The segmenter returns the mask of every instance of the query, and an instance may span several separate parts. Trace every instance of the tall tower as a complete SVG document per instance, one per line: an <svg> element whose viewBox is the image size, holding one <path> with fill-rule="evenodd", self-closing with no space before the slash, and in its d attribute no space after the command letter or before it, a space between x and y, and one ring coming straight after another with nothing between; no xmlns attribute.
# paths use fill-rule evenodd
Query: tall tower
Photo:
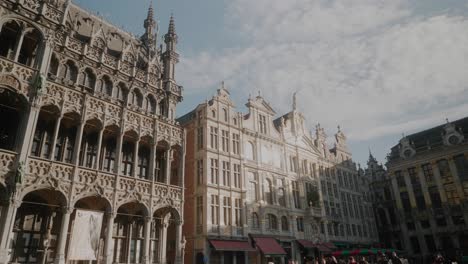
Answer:
<svg viewBox="0 0 468 264"><path fill-rule="evenodd" d="M156 45L158 26L155 20L154 19L154 14L153 5L151 1L149 8L148 9L147 17L144 21L144 24L145 32L141 38L141 39L146 46L151 50L155 50L156 46Z"/></svg>
<svg viewBox="0 0 468 264"><path fill-rule="evenodd" d="M178 37L175 31L175 24L173 15L171 15L169 25L168 31L164 38L166 46L166 49L163 55L164 69L164 78L166 82L170 81L175 83L175 75L174 71L175 65L179 60L179 55L176 51L176 45L178 41Z"/></svg>
<svg viewBox="0 0 468 264"><path fill-rule="evenodd" d="M168 100L166 103L167 110L165 112L165 116L171 120L175 119L175 107L177 103L181 101L181 91L182 87L178 86L175 80L175 65L179 60L179 55L176 51L176 46L178 39L178 37L175 31L175 24L173 15L171 15L168 31L164 38L166 48L162 56L163 66L164 70L163 75L163 85L164 89L168 95Z"/></svg>

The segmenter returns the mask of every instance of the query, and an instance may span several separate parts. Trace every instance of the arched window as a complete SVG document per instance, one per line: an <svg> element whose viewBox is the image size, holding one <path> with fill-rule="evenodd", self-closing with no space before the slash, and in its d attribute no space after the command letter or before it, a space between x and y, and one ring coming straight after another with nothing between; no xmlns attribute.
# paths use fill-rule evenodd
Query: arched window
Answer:
<svg viewBox="0 0 468 264"><path fill-rule="evenodd" d="M234 125L237 125L237 118L233 118L233 121Z"/></svg>
<svg viewBox="0 0 468 264"><path fill-rule="evenodd" d="M78 69L75 65L71 60L68 60L64 66L61 68L63 69L60 75L64 80L74 82L72 83L76 82L78 74Z"/></svg>
<svg viewBox="0 0 468 264"><path fill-rule="evenodd" d="M150 171L148 171L150 155L150 151L147 147L143 146L139 148L138 159L138 177L146 179L148 179L149 174L147 173Z"/></svg>
<svg viewBox="0 0 468 264"><path fill-rule="evenodd" d="M17 45L17 41L21 34L21 28L19 24L15 21L10 21L4 24L3 24L0 35L0 56L6 57L7 58L13 60L15 55L15 45Z"/></svg>
<svg viewBox="0 0 468 264"><path fill-rule="evenodd" d="M228 112L225 108L221 109L223 110L223 115L225 123L226 122L228 122Z"/></svg>
<svg viewBox="0 0 468 264"><path fill-rule="evenodd" d="M39 53L38 51L39 49L39 45L41 41L41 35L39 31L37 29L29 28L30 29L26 29L26 33L23 38L20 50L17 61L22 64L32 67L36 64L36 58Z"/></svg>
<svg viewBox="0 0 468 264"><path fill-rule="evenodd" d="M112 95L113 86L112 83L110 79L107 75L104 75L99 82L99 92L103 94L105 94L109 96L113 96Z"/></svg>
<svg viewBox="0 0 468 264"><path fill-rule="evenodd" d="M81 85L90 90L94 90L95 85L96 81L96 78L94 74L91 69L88 68L84 70L82 74Z"/></svg>
<svg viewBox="0 0 468 264"><path fill-rule="evenodd" d="M161 100L159 104L159 115L163 116L167 116L166 106L166 102L165 100Z"/></svg>
<svg viewBox="0 0 468 264"><path fill-rule="evenodd" d="M273 204L273 188L272 183L270 179L265 179L265 186L264 184L265 191L264 189L265 197L265 201L269 204Z"/></svg>
<svg viewBox="0 0 468 264"><path fill-rule="evenodd" d="M282 216L281 219L281 227L282 231L288 231L289 229L288 220L286 216Z"/></svg>
<svg viewBox="0 0 468 264"><path fill-rule="evenodd" d="M256 157L255 152L255 147L253 143L249 141L248 140L245 144L245 154L247 159L251 160L255 160Z"/></svg>
<svg viewBox="0 0 468 264"><path fill-rule="evenodd" d="M0 34L0 56L6 57L19 63L32 67L36 65L37 55L40 54L39 50L42 39L41 33L36 29L32 27L22 26L17 21L10 21L3 24Z"/></svg>
<svg viewBox="0 0 468 264"><path fill-rule="evenodd" d="M286 205L286 201L284 188L282 187L281 186L278 190L278 202L281 206L285 207Z"/></svg>
<svg viewBox="0 0 468 264"><path fill-rule="evenodd" d="M267 215L268 229L273 230L277 230L278 228L277 218L276 216L272 214L269 214Z"/></svg>
<svg viewBox="0 0 468 264"><path fill-rule="evenodd" d="M138 90L134 89L131 93L130 96L130 104L134 105L135 106L142 107L142 96L140 92Z"/></svg>
<svg viewBox="0 0 468 264"><path fill-rule="evenodd" d="M154 114L156 109L156 102L152 95L148 95L145 99L145 107L147 112Z"/></svg>
<svg viewBox="0 0 468 264"><path fill-rule="evenodd" d="M216 118L216 111L214 110L211 111L212 117L212 118Z"/></svg>
<svg viewBox="0 0 468 264"><path fill-rule="evenodd" d="M134 143L132 142L125 142L122 146L122 162L121 166L122 172L121 170L122 175L127 176L132 176L134 163Z"/></svg>
<svg viewBox="0 0 468 264"><path fill-rule="evenodd" d="M127 102L127 98L128 90L125 85L124 83L119 83L117 87L115 96L119 101L123 102Z"/></svg>
<svg viewBox="0 0 468 264"><path fill-rule="evenodd" d="M59 65L59 61L55 55L56 54L53 54L50 61L48 72L49 76L57 76L58 72Z"/></svg>
<svg viewBox="0 0 468 264"><path fill-rule="evenodd" d="M259 218L257 213L255 212L253 212L251 217L252 219L252 229L259 229Z"/></svg>

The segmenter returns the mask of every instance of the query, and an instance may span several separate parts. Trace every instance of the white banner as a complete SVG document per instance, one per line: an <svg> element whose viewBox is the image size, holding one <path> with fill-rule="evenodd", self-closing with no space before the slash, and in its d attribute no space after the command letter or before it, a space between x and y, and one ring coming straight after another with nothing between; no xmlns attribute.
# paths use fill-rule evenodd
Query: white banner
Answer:
<svg viewBox="0 0 468 264"><path fill-rule="evenodd" d="M103 218L103 212L90 211L77 209L70 241L68 259L73 260L96 260L98 256L99 250L99 245L101 229Z"/></svg>

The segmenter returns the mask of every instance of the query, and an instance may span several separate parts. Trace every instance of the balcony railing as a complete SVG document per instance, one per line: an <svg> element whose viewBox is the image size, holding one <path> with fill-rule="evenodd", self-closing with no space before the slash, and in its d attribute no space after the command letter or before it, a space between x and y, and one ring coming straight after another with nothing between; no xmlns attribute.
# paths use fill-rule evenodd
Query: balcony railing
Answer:
<svg viewBox="0 0 468 264"><path fill-rule="evenodd" d="M182 201L182 188L157 182L153 183L149 180L131 177L121 176L117 185L114 184L117 178L115 174L87 168L79 167L75 178L73 179L74 165L49 160L36 157L29 157L26 176L26 185L31 184L35 184L41 178L53 185L55 184L68 185L74 180L77 189L82 190L93 185L96 189L102 191L106 190L115 191L133 191L144 196L149 196L153 194L156 196L166 197L176 201ZM15 154L2 151L0 153L0 164L6 164L5 168L11 167L14 160ZM154 190L152 191L152 184L154 184Z"/></svg>

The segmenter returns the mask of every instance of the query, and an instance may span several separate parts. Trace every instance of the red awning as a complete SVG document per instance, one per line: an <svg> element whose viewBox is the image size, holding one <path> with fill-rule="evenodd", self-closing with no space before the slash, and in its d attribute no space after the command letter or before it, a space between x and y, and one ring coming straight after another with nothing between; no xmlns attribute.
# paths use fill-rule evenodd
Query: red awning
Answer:
<svg viewBox="0 0 468 264"><path fill-rule="evenodd" d="M222 240L210 239L209 241L212 246L218 251L255 251L255 249L246 241L226 240Z"/></svg>
<svg viewBox="0 0 468 264"><path fill-rule="evenodd" d="M257 246L261 251L264 255L284 255L288 254L286 252L277 241L275 238L269 237L254 237Z"/></svg>
<svg viewBox="0 0 468 264"><path fill-rule="evenodd" d="M320 252L325 253L331 253L332 251L331 249L327 247L323 244L316 244L316 247Z"/></svg>
<svg viewBox="0 0 468 264"><path fill-rule="evenodd" d="M322 244L322 245L330 249L331 250L336 250L337 248L333 243L329 242L325 242L320 244Z"/></svg>
<svg viewBox="0 0 468 264"><path fill-rule="evenodd" d="M302 247L307 248L316 248L317 246L316 244L309 240L298 239L300 240L296 240Z"/></svg>

